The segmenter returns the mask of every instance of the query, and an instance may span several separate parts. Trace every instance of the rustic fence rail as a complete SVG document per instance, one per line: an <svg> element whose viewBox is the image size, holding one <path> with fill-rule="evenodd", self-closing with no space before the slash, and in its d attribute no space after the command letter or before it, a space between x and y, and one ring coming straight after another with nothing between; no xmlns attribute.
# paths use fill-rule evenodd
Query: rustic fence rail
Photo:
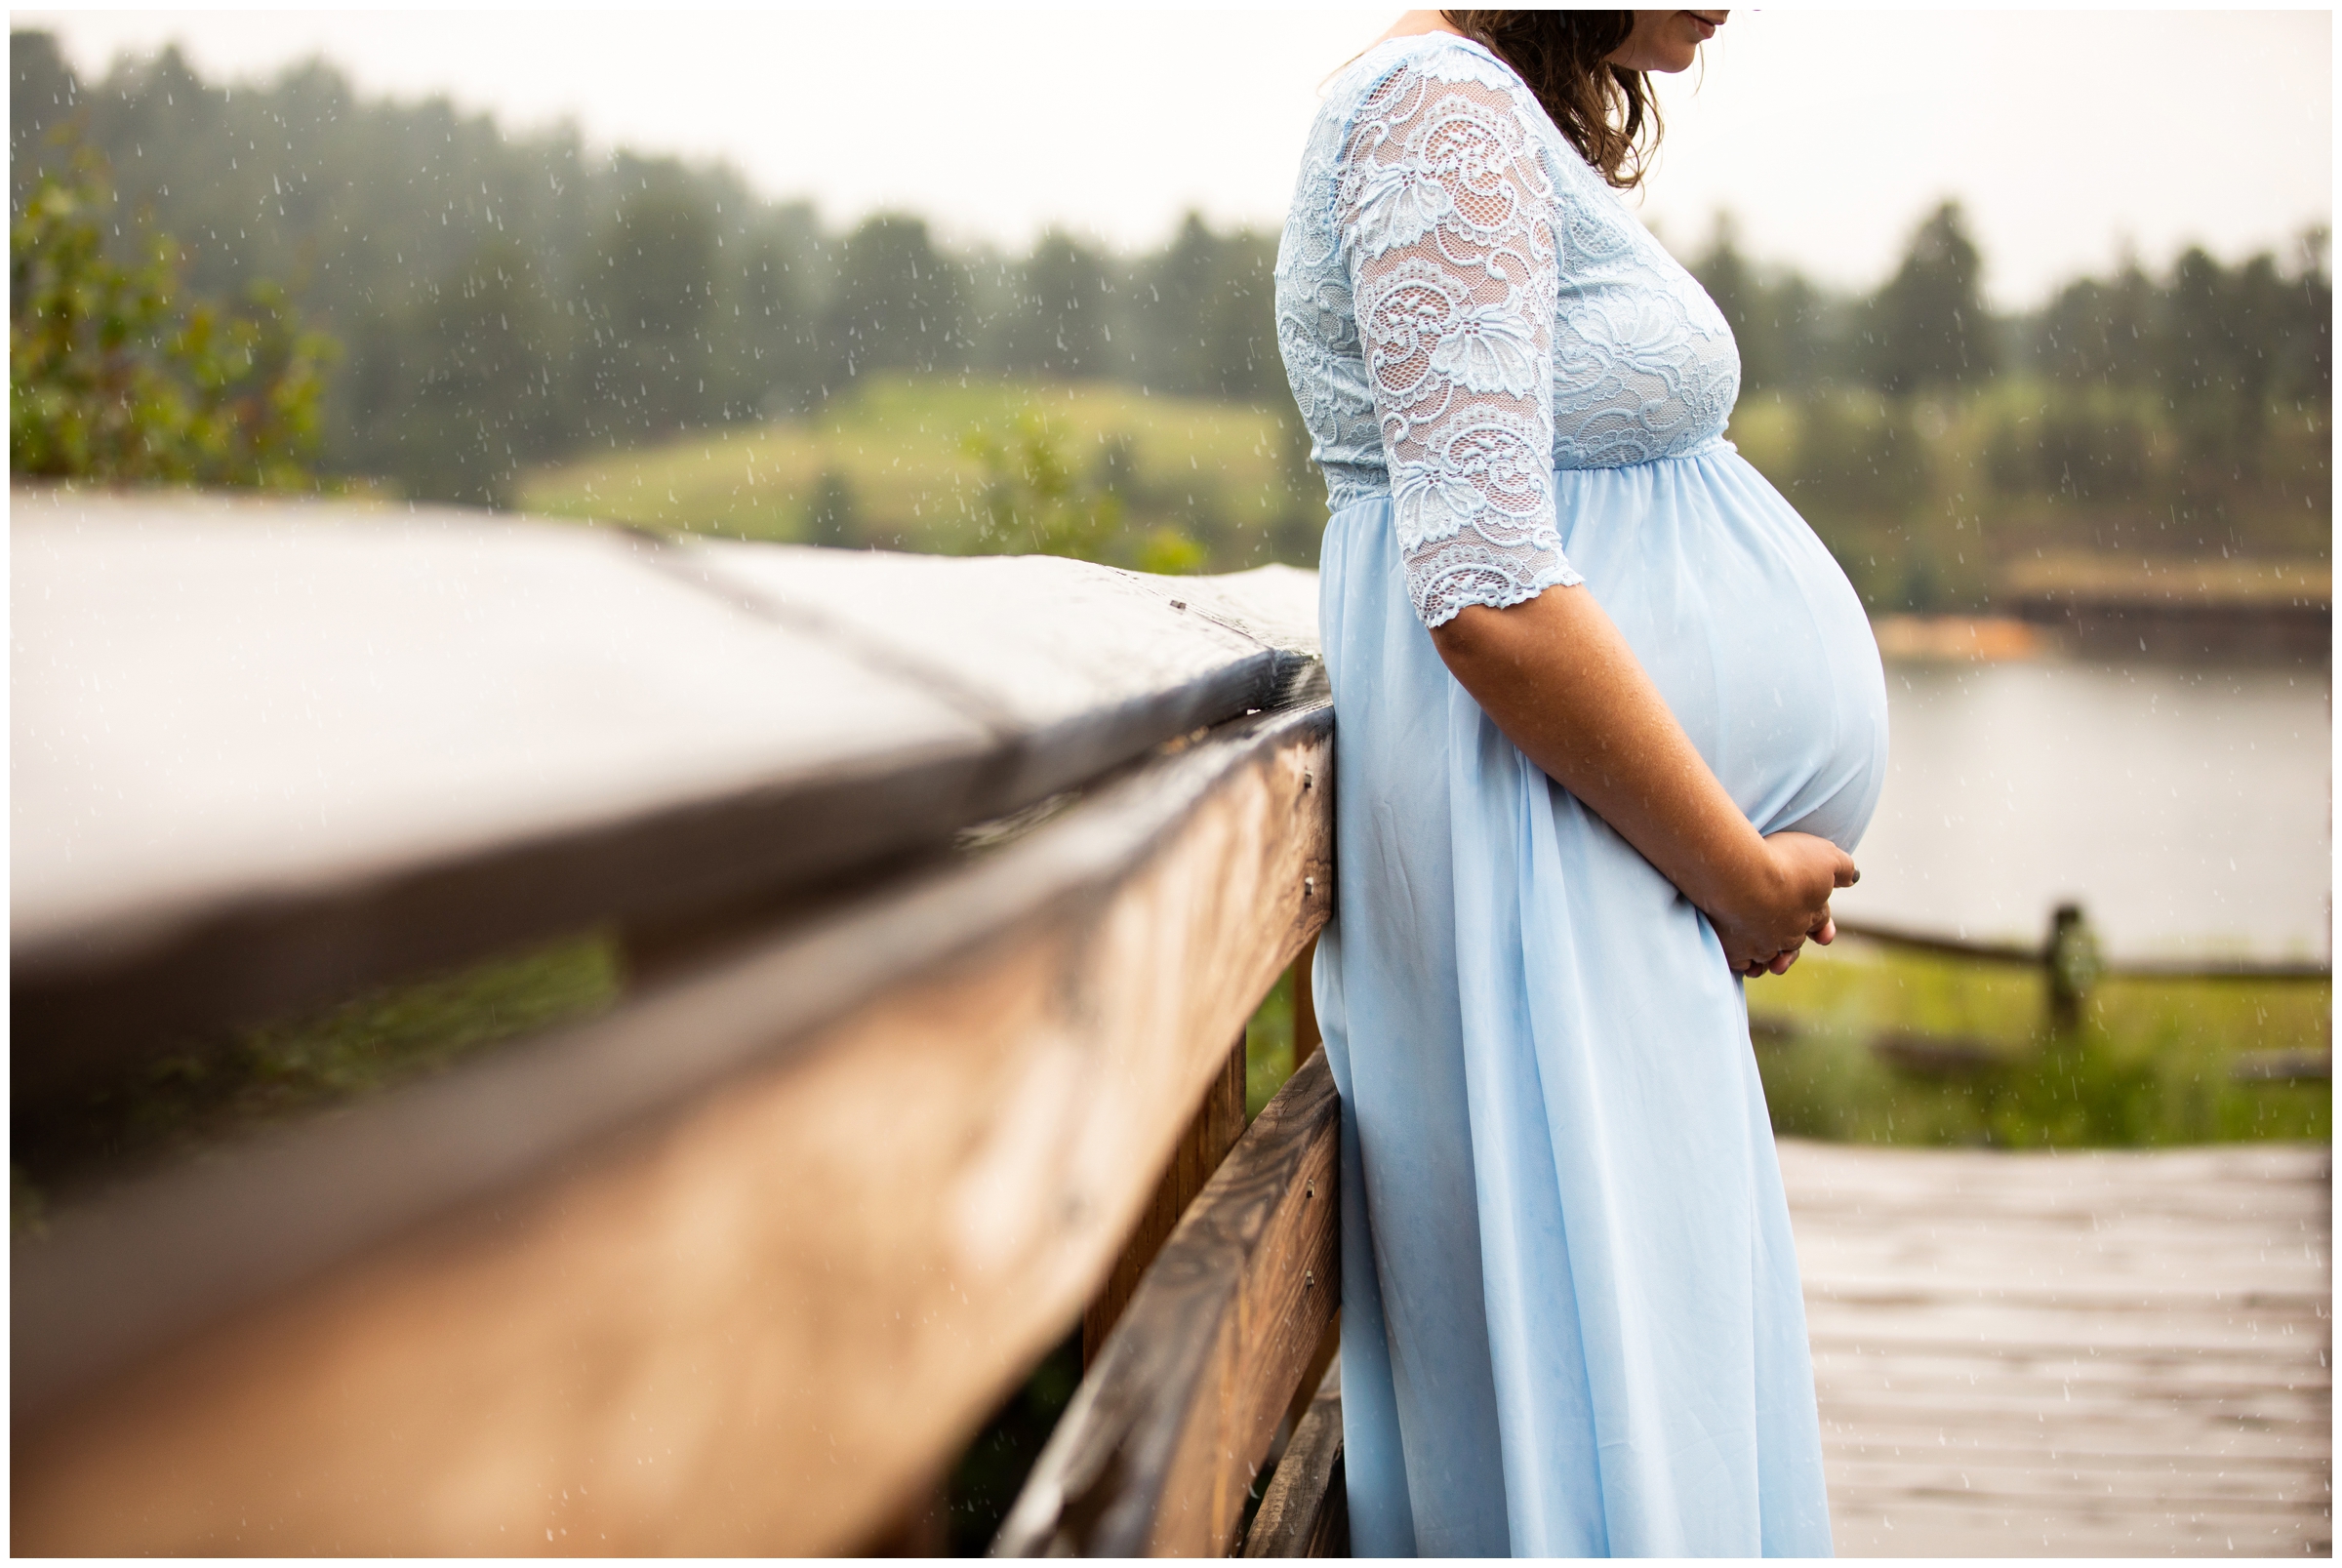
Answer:
<svg viewBox="0 0 2342 1568"><path fill-rule="evenodd" d="M2099 961L2094 972L2101 978L2149 980L2331 983L2331 962L2204 958L2153 960L2141 959ZM1972 961L2041 967L2056 962L2057 942L2053 915L2051 935L2040 944L1992 943L1927 932L1890 923L1841 918L1835 921L1840 933L1878 945Z"/></svg>
<svg viewBox="0 0 2342 1568"><path fill-rule="evenodd" d="M997 1554L1041 1556L1228 1555L1263 1460L1332 1322L1339 1290L1338 1101L1322 1053L1300 1068L1214 1175L1158 1256L1045 1451L994 1547Z"/></svg>
<svg viewBox="0 0 2342 1568"><path fill-rule="evenodd" d="M554 934L615 924L641 970L615 1009L280 1131L66 1192L12 1240L12 1529L23 1551L847 1551L877 1538L1115 1274L1228 1071L1230 1041L1330 906L1331 722L1314 651L1314 579L1279 568L1213 580L1155 580L1062 560L947 561L690 542L386 509L18 492L12 543L12 1091L19 1125L225 1029ZM1148 1541L1225 1540L1272 1429L1323 1349L1332 1304L1331 1087L1318 1066L1247 1133L1145 1272L1100 1349L1087 1405L1176 1412L1178 1467L1153 1476ZM1171 1280L1217 1336L1187 1360L1159 1359Z"/></svg>

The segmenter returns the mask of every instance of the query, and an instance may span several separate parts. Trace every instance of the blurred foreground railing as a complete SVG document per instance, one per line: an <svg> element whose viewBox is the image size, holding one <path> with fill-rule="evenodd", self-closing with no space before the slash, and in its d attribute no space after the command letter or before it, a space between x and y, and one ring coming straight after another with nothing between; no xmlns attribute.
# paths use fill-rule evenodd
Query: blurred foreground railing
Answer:
<svg viewBox="0 0 2342 1568"><path fill-rule="evenodd" d="M1255 1474L1287 1414L1300 1426L1263 1519L1284 1549L1326 1549L1340 1468L1317 1389L1337 1303L1334 1094L1320 1058L1240 1137L1242 1026L1330 907L1331 721L1314 654L1314 579L1284 569L1175 582L1049 559L952 561L698 543L402 511L17 494L13 513L12 1084L17 1134L252 1024L557 935L615 926L635 974L616 1008L282 1129L64 1190L12 1241L13 1545L22 1552L844 1552L872 1546L926 1496L989 1412L1086 1314L1093 1368L1001 1547L1227 1551Z"/></svg>

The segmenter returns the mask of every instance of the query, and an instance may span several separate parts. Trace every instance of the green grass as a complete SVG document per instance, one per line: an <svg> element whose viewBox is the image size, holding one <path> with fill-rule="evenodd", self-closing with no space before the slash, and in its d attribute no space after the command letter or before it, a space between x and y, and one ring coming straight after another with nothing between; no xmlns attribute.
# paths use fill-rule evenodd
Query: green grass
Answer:
<svg viewBox="0 0 2342 1568"><path fill-rule="evenodd" d="M1288 967L1260 1005L1246 1026L1246 1120L1256 1117L1291 1075L1297 1065L1293 1059L1294 1040L1293 971Z"/></svg>
<svg viewBox="0 0 2342 1568"><path fill-rule="evenodd" d="M1748 993L1759 1066L1776 1133L1833 1141L1921 1146L2156 1146L2263 1139L2331 1141L2331 1098L2323 1083L2239 1083L2230 1069L2245 1053L2329 1050L2331 987L2323 984L2104 980L2093 991L2079 1029L2057 1035L2047 1027L2045 984L2038 969L1907 953L1845 939L1833 949L1810 948L1787 976L1751 983ZM1293 1071L1293 977L1288 971L1261 1003L1246 1030L1246 1115L1256 1116ZM1979 1070L1936 1077L1892 1065L1872 1050L1872 1041L1893 1035L1968 1044L1988 1057Z"/></svg>
<svg viewBox="0 0 2342 1568"><path fill-rule="evenodd" d="M1810 950L1787 976L1753 982L1748 991L1760 1069L1777 1133L1839 1141L1913 1146L2148 1146L2261 1139L2331 1140L2331 1097L2326 1083L2237 1083L2230 1069L2245 1052L2330 1050L2330 985L2324 984L2105 980L2093 990L2079 1027L2059 1034L2046 1025L2045 982L2037 970L1887 950L1849 940L1835 950ZM1969 1042L1985 1054L1977 1070L1932 1077L1880 1060L1871 1042L1891 1034Z"/></svg>
<svg viewBox="0 0 2342 1568"><path fill-rule="evenodd" d="M1205 546L1211 570L1231 570L1269 558L1294 516L1310 516L1309 554L1322 514L1322 487L1293 471L1288 415L1251 405L1150 395L1115 383L1057 383L876 378L813 419L688 435L662 445L578 460L525 475L515 499L532 513L740 539L802 542L812 537L811 506L825 474L842 478L853 503L852 543L939 553L970 553L979 546L977 509L985 479L982 462L968 450L970 436L1010 439L1020 413L1038 413L1077 471L1120 492L1133 530L1173 525Z"/></svg>

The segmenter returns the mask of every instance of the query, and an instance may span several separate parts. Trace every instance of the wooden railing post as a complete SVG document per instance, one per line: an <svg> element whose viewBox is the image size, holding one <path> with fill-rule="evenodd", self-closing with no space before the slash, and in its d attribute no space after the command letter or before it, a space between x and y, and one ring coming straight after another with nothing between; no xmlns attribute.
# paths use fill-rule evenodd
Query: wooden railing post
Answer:
<svg viewBox="0 0 2342 1568"><path fill-rule="evenodd" d="M2055 1038L2067 1037L2080 1027L2091 988L2099 977L2102 966L2096 940L2079 904L2065 902L2054 908L2043 951L2046 985L2048 1032Z"/></svg>
<svg viewBox="0 0 2342 1568"><path fill-rule="evenodd" d="M1264 1110L1164 1246L1037 1463L992 1548L994 1555L1219 1555L1233 1548L1252 1482L1339 1307L1339 1103L1322 1055L1306 1064Z"/></svg>
<svg viewBox="0 0 2342 1568"><path fill-rule="evenodd" d="M1339 1364L1330 1356L1301 1387L1307 1401L1244 1542L1241 1554L1246 1557L1337 1557L1350 1555Z"/></svg>
<svg viewBox="0 0 2342 1568"><path fill-rule="evenodd" d="M1322 1040L1315 1012L1312 976L1318 939L1313 935L1303 947L1292 968L1293 1020L1292 1066L1296 1070L1320 1047Z"/></svg>
<svg viewBox="0 0 2342 1568"><path fill-rule="evenodd" d="M1083 1366L1086 1374L1137 1288L1139 1280L1244 1130L1245 1040L1239 1036L1217 1076L1212 1080L1159 1178L1150 1202L1132 1230L1105 1283L1084 1311L1082 1337Z"/></svg>

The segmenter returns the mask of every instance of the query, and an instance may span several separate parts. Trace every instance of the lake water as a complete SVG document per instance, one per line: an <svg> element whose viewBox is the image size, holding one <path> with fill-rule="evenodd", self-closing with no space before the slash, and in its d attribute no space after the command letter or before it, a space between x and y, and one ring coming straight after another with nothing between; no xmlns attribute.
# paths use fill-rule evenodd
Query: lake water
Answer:
<svg viewBox="0 0 2342 1568"><path fill-rule="evenodd" d="M1877 819L1856 856L1864 880L1835 901L1841 913L1972 938L2039 941L2056 902L2080 900L2111 956L2248 955L2273 958L2324 958L2330 954L2331 695L2328 671L2023 662L1959 666L1889 663L1890 768Z"/></svg>

